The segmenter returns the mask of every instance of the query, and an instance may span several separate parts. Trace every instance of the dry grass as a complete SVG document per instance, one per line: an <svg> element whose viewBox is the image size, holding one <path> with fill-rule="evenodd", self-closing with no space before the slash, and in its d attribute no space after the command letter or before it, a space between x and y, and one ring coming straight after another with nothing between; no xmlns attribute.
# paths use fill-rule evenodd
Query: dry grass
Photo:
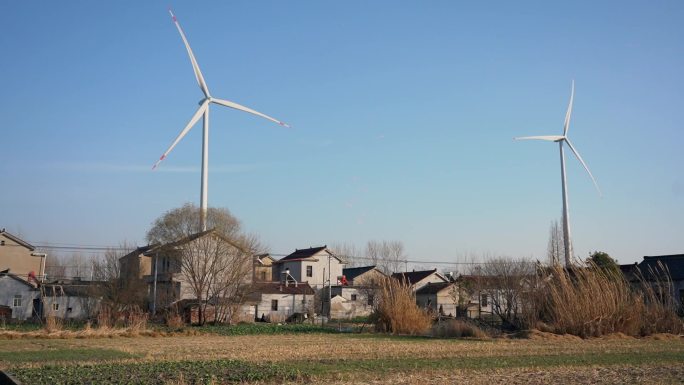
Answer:
<svg viewBox="0 0 684 385"><path fill-rule="evenodd" d="M639 289L632 287L619 271L604 270L594 265L582 268L576 268L569 270L558 267L551 268L548 278L527 302L534 305L528 309L528 324L544 326L539 328L561 334L572 334L585 338L617 333L633 336L642 336L662 332L679 334L682 330L682 321L677 317L668 286L670 281L665 278L660 282L650 283L642 279Z"/></svg>
<svg viewBox="0 0 684 385"><path fill-rule="evenodd" d="M44 325L43 326L43 330L47 333L52 333L60 331L63 329L63 320L57 317L51 312L46 316Z"/></svg>
<svg viewBox="0 0 684 385"><path fill-rule="evenodd" d="M417 306L414 292L409 284L393 278L386 278L380 281L379 288L379 300L374 316L376 325L384 331L396 334L404 334L417 335L423 334L431 327L431 317L427 312Z"/></svg>
<svg viewBox="0 0 684 385"><path fill-rule="evenodd" d="M436 337L445 338L460 338L464 337L483 338L488 338L488 335L484 331L474 324L460 320L455 319L453 320L448 320L434 325L432 329L432 335Z"/></svg>

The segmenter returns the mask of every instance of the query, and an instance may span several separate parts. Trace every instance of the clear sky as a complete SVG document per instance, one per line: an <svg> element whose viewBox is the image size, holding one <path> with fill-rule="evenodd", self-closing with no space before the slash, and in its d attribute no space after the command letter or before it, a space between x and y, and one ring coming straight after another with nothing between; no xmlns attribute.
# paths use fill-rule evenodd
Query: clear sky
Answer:
<svg viewBox="0 0 684 385"><path fill-rule="evenodd" d="M348 242L362 246L369 239L403 241L411 260L452 261L470 254L544 258L550 222L562 215L558 145L545 142L513 142L515 136L561 134L572 79L577 82L570 136L605 192L601 199L578 161L568 156L570 215L576 253L584 258L592 250L604 250L625 264L643 256L684 252L684 95L684 1L674 1L476 2L442 1L214 1L210 2L98 1L4 1L0 6L2 59L0 63L0 226L35 244L115 245L124 241L140 244L155 217L188 201L199 205L201 126L195 127L155 172L150 168L191 117L202 97L180 38L166 10L170 4L183 26L213 95L249 106L292 124L291 130L231 109L211 109L209 205L228 208L276 254L314 245Z"/></svg>

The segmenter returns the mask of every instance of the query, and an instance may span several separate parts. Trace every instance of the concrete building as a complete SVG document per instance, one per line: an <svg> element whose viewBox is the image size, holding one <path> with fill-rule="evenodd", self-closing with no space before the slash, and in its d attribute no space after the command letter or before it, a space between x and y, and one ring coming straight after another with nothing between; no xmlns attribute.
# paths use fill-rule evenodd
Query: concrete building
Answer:
<svg viewBox="0 0 684 385"><path fill-rule="evenodd" d="M45 271L45 265L46 253L35 253L35 247L18 237L11 234L4 229L0 230L0 271L9 270L13 274L27 281L29 273L33 273L40 281L44 277Z"/></svg>
<svg viewBox="0 0 684 385"><path fill-rule="evenodd" d="M331 284L335 285L339 277L343 276L344 261L336 256L325 246L313 247L306 249L299 249L287 256L277 261L273 262L273 281L281 281L281 275L286 272L298 282L302 283L306 281L313 289L318 289L322 288L328 284L328 278L330 278Z"/></svg>

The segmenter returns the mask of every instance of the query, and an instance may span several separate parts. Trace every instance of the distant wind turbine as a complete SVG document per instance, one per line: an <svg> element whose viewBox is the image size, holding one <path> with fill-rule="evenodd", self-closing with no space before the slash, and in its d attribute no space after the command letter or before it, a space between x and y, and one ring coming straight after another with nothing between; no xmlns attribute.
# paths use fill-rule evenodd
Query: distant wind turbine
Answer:
<svg viewBox="0 0 684 385"><path fill-rule="evenodd" d="M592 179L594 185L601 197L601 191L594 177L586 164L567 136L569 128L574 96L574 79L572 84L570 100L566 114L563 131L563 135L559 136L540 136L518 137L514 140L539 140L550 141L559 143L561 171L563 206L563 230L564 236L565 264L569 267L572 257L572 245L569 221L568 196L567 188L565 162L563 144L566 143Z"/></svg>
<svg viewBox="0 0 684 385"><path fill-rule="evenodd" d="M209 124L209 107L212 103L235 109L265 118L282 126L289 127L288 125L267 115L228 100L218 99L211 96L203 76L198 65L192 50L182 29L177 19L171 10L168 10L180 34L190 59L197 82L205 97L199 102L200 106L188 123L156 163L154 164L153 169L157 167L161 161L165 159L168 155L178 143L190 130L198 121L200 117L203 117L203 135L201 177L200 222L200 227L202 231L206 230L207 196L208 174L208 146Z"/></svg>

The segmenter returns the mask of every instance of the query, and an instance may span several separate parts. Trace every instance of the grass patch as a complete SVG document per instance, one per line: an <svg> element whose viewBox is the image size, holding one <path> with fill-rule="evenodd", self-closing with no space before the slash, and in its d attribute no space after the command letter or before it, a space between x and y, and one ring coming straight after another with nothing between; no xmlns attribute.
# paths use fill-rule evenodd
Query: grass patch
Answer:
<svg viewBox="0 0 684 385"><path fill-rule="evenodd" d="M105 364L74 366L46 366L39 368L22 368L8 371L20 381L29 384L81 384L85 383L94 384L163 384L176 383L203 384L215 382L222 383L234 383L294 380L298 378L299 374L296 370L270 364L255 364L234 360L215 360L211 361L178 361L123 364Z"/></svg>
<svg viewBox="0 0 684 385"><path fill-rule="evenodd" d="M25 351L9 352L0 352L0 362L5 363L24 363L33 362L56 361L94 361L113 360L131 358L135 358L136 356L122 351L110 349L52 349L48 350Z"/></svg>
<svg viewBox="0 0 684 385"><path fill-rule="evenodd" d="M266 323L256 323L254 324L220 325L208 325L192 328L201 332L228 336L247 335L268 335L285 334L308 333L336 333L336 329L326 326L307 324L282 324L282 325Z"/></svg>
<svg viewBox="0 0 684 385"><path fill-rule="evenodd" d="M314 362L291 362L282 364L291 370L299 372L304 377L313 377L324 378L328 377L341 378L352 376L357 379L361 376L373 376L412 372L463 370L479 371L484 370L523 368L575 367L590 366L639 365L677 363L684 361L684 352L676 352L654 352L645 354L635 353L608 353L544 355L514 356L482 356L460 357L437 359L413 358L361 360L326 360Z"/></svg>
<svg viewBox="0 0 684 385"><path fill-rule="evenodd" d="M86 383L109 384L134 383L157 384L182 383L194 384L205 383L222 383L277 382L319 379L367 378L399 373L459 370L471 370L476 371L513 368L533 368L632 365L636 366L657 364L678 363L684 361L684 351L661 351L657 352L604 353L500 356L474 356L443 358L417 358L349 360L329 359L318 361L295 361L265 364L234 360L187 361L167 361L132 363L117 363L65 366L45 366L38 368L18 368L8 371L22 382L34 384L69 384Z"/></svg>

